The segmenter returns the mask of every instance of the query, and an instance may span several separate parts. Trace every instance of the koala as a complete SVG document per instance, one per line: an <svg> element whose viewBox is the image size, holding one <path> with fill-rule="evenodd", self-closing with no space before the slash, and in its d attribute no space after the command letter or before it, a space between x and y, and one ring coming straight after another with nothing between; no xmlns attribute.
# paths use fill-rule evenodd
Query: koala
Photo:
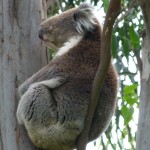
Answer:
<svg viewBox="0 0 150 150"><path fill-rule="evenodd" d="M84 123L87 112L89 102L91 95L92 84L100 62L101 62L100 57L101 52L102 28L100 24L94 15L92 6L86 4L81 4L79 7L71 9L59 15L54 16L42 22L38 33L39 37L47 47L55 49L56 53L53 59L44 67L24 82L19 88L20 101L17 110L17 119L20 124L24 125L32 142L39 148L50 150L70 150L76 148L77 139L84 127ZM104 132L108 125L115 110L117 89L117 74L111 62L102 88L100 94L98 102L90 130L88 141L94 140Z"/></svg>

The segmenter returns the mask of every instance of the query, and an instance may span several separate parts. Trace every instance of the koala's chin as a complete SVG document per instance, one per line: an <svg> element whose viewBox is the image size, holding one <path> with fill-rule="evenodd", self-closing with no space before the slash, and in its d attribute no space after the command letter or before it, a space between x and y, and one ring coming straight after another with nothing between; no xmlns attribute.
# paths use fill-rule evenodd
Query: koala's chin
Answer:
<svg viewBox="0 0 150 150"><path fill-rule="evenodd" d="M51 42L47 41L43 41L43 44L49 48L53 49L54 50L58 50L58 47L54 44Z"/></svg>
<svg viewBox="0 0 150 150"><path fill-rule="evenodd" d="M24 82L19 88L20 101L17 110L17 118L19 123L24 125L32 142L39 148L51 150L70 150L76 147L76 141L84 126L84 122L91 94L91 90L93 81L100 62L101 37L102 29L98 21L93 13L93 8L85 3L76 8L71 9L59 15L52 17L41 23L41 27L39 33L40 38L48 47L56 49L56 54L49 64L42 68L36 73ZM114 66L110 63L109 69L103 86L99 98L97 106L92 123L88 139L90 141L94 140L104 132L108 125L115 110L117 89L117 75L115 71Z"/></svg>

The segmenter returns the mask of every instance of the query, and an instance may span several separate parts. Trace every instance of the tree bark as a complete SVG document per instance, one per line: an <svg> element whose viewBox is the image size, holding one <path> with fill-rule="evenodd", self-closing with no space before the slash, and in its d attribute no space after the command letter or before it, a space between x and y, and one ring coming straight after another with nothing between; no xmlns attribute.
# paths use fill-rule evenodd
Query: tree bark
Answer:
<svg viewBox="0 0 150 150"><path fill-rule="evenodd" d="M42 21L41 16L41 10L42 0L0 0L0 150L34 150L38 149L34 147L30 141L23 126L18 125L16 118L16 110L19 100L18 96L17 91L18 86L29 77L47 63L48 59L47 58L47 52L45 47L43 47L37 35L38 29L41 22Z"/></svg>
<svg viewBox="0 0 150 150"><path fill-rule="evenodd" d="M141 87L140 102L139 117L138 126L137 139L136 144L137 142L136 149L137 150L149 150L150 148L150 8L150 0L141 0L140 3L142 10L144 18L145 25L146 31L146 38L145 36L143 40L142 53L142 61L143 65L141 81Z"/></svg>

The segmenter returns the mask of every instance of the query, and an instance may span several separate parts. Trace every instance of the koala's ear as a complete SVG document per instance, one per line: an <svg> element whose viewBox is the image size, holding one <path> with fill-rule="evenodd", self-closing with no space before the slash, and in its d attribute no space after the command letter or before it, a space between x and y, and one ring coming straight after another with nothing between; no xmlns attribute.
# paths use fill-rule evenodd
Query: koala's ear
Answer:
<svg viewBox="0 0 150 150"><path fill-rule="evenodd" d="M94 15L93 12L93 7L89 5L84 3L85 4L81 4L77 9L74 14L74 17L73 15L75 22L76 20L76 29L79 33L83 33L85 31L89 31L94 28L95 24L96 24L95 20L96 20Z"/></svg>

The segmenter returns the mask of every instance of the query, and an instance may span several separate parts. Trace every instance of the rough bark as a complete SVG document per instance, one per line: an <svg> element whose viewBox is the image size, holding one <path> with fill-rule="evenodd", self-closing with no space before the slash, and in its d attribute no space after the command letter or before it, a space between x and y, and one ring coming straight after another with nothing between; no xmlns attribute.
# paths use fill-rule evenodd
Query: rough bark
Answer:
<svg viewBox="0 0 150 150"><path fill-rule="evenodd" d="M16 110L18 102L18 97L17 90L18 86L30 76L47 63L46 48L42 47L41 43L38 38L37 34L38 30L41 20L41 0L0 0L0 150L37 150L31 143L28 137L24 128L17 123L16 118Z"/></svg>
<svg viewBox="0 0 150 150"><path fill-rule="evenodd" d="M140 102L139 117L138 126L137 139L136 144L137 142L136 149L137 150L149 150L150 148L150 127L150 0L141 0L140 3L142 10L143 13L146 31L146 38L145 36L143 40L142 53L142 61L143 65L141 83L141 87Z"/></svg>

